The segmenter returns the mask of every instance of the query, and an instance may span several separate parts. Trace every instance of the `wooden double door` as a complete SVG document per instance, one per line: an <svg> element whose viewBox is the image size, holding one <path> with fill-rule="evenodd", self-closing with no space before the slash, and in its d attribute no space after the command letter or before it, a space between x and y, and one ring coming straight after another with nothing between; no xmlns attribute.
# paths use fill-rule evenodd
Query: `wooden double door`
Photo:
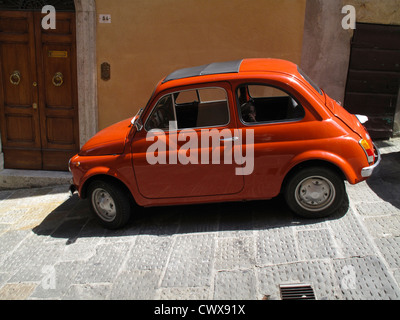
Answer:
<svg viewBox="0 0 400 320"><path fill-rule="evenodd" d="M68 170L68 161L79 149L77 83L75 13L71 12L56 12L56 29L43 29L42 24L42 19L45 15L40 12L28 11L0 11L0 117L2 148L4 155L4 167L18 169L59 170Z"/></svg>
<svg viewBox="0 0 400 320"><path fill-rule="evenodd" d="M400 26L357 23L353 38L351 44L351 53L344 105L351 113L367 115L370 119L365 125L373 139L387 139L393 135L395 113L400 83Z"/></svg>

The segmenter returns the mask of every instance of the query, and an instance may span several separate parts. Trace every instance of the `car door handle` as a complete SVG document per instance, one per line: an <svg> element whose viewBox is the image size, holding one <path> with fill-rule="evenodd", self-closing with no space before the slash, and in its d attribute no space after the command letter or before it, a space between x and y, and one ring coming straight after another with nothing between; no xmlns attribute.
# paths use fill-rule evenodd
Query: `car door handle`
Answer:
<svg viewBox="0 0 400 320"><path fill-rule="evenodd" d="M234 136L236 137L226 138L220 138L220 141L235 141L239 140L239 137L238 137Z"/></svg>

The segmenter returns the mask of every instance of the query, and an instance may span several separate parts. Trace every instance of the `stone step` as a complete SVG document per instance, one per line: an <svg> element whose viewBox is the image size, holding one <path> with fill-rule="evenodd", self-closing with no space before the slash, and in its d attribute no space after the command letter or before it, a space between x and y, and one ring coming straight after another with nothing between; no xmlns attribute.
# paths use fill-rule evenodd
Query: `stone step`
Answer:
<svg viewBox="0 0 400 320"><path fill-rule="evenodd" d="M72 176L71 172L59 171L26 170L6 169L0 171L0 190L13 189L27 188L44 187L57 185L70 184L71 182Z"/></svg>

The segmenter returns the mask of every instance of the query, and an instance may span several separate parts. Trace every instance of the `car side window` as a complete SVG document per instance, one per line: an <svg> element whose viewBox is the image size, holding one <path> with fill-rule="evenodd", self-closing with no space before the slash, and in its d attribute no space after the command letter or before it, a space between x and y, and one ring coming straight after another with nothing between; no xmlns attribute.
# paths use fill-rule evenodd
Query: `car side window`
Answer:
<svg viewBox="0 0 400 320"><path fill-rule="evenodd" d="M202 88L179 91L168 95L160 99L146 123L145 127L147 131L154 129L168 129L169 121L177 121L177 129L223 126L229 123L229 110L227 94L225 90L221 88L214 87L212 88Z"/></svg>
<svg viewBox="0 0 400 320"><path fill-rule="evenodd" d="M239 112L242 122L246 124L257 123L283 122L288 121L301 120L305 115L304 108L290 95L284 91L273 86L253 84L239 86L237 90L237 95L239 107Z"/></svg>
<svg viewBox="0 0 400 320"><path fill-rule="evenodd" d="M176 94L175 105L178 129L191 128L212 127L225 125L229 123L229 109L226 91L221 88L202 88L200 89L183 91Z"/></svg>

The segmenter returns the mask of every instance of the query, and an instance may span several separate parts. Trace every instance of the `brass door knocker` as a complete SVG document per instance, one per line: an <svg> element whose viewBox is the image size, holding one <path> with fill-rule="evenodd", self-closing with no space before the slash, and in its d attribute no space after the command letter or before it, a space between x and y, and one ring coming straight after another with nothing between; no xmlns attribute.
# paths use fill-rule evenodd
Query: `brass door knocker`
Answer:
<svg viewBox="0 0 400 320"><path fill-rule="evenodd" d="M63 83L63 74L60 72L56 72L52 79L52 82L54 86L58 87L62 85Z"/></svg>
<svg viewBox="0 0 400 320"><path fill-rule="evenodd" d="M12 72L9 79L10 79L11 84L15 85L19 85L21 79L21 75L19 71L17 70L16 70Z"/></svg>

